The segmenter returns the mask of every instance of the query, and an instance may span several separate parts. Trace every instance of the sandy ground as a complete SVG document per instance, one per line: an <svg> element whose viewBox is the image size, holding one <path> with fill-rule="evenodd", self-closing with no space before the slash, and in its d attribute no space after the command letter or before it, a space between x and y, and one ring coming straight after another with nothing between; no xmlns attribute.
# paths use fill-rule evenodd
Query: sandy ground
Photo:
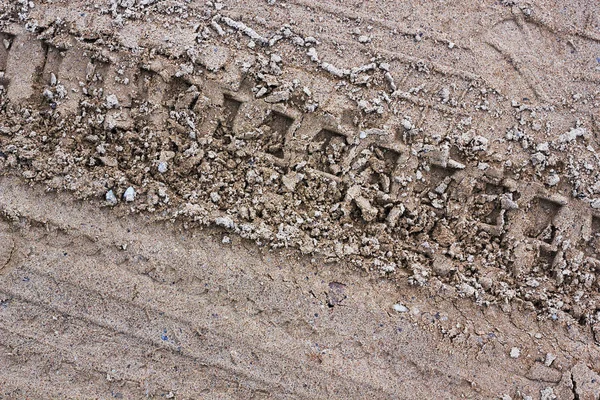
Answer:
<svg viewBox="0 0 600 400"><path fill-rule="evenodd" d="M368 1L251 1L103 0L94 3L56 0L0 3L0 361L0 398L397 398L600 399L600 301L598 280L600 235L600 6L589 1L413 2Z"/></svg>

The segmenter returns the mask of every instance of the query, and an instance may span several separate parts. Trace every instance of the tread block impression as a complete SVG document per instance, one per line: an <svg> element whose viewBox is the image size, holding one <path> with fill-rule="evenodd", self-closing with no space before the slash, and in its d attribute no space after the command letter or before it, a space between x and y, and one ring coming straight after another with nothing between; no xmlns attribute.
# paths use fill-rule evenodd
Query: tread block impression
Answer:
<svg viewBox="0 0 600 400"><path fill-rule="evenodd" d="M309 159L308 164L312 167L323 172L338 176L342 175L342 165L343 161L347 155L350 147L347 142L346 136L327 129L322 129L313 139L309 144L307 149Z"/></svg>
<svg viewBox="0 0 600 400"><path fill-rule="evenodd" d="M263 151L276 157L282 159L284 158L284 149L287 132L288 132L294 121L291 117L277 111L270 110L267 115L260 128L262 132L261 138L259 139L263 149Z"/></svg>
<svg viewBox="0 0 600 400"><path fill-rule="evenodd" d="M231 130L233 126L233 122L238 114L242 102L235 99L229 95L225 95L223 105L223 116L221 119L221 123L227 130Z"/></svg>
<svg viewBox="0 0 600 400"><path fill-rule="evenodd" d="M7 65L9 53L11 47L14 40L14 35L6 33L0 33L0 85L7 86L9 82L7 78L5 78L5 73Z"/></svg>
<svg viewBox="0 0 600 400"><path fill-rule="evenodd" d="M552 244L556 236L557 230L554 221L562 206L562 205L551 200L540 197L535 197L529 205L529 210L528 214L529 218L529 225L525 232L526 236L533 239L550 244Z"/></svg>
<svg viewBox="0 0 600 400"><path fill-rule="evenodd" d="M355 180L359 183L366 186L375 188L384 193L392 193L397 194L396 184L393 179L397 169L401 155L398 151L381 146L373 145L368 149L364 149L353 163L352 170L356 171Z"/></svg>
<svg viewBox="0 0 600 400"><path fill-rule="evenodd" d="M490 226L503 226L504 214L501 203L503 196L510 196L509 191L504 186L488 182L482 182L474 188L474 204L472 210L472 217L481 223Z"/></svg>
<svg viewBox="0 0 600 400"><path fill-rule="evenodd" d="M600 216L592 215L591 222L591 230L589 238L586 243L584 252L587 256L595 258L600 259Z"/></svg>
<svg viewBox="0 0 600 400"><path fill-rule="evenodd" d="M164 106L171 110L186 109L192 109L197 96L186 96L191 85L190 85L181 78L173 78L167 85L164 102Z"/></svg>
<svg viewBox="0 0 600 400"><path fill-rule="evenodd" d="M34 93L34 83L38 81L39 74L43 69L46 57L46 53L41 41L36 39L35 35L25 34L15 36L10 47L6 63L5 78L10 83L8 87L8 96L11 101L18 102L31 98Z"/></svg>
<svg viewBox="0 0 600 400"><path fill-rule="evenodd" d="M43 43L43 47L45 50L45 56L44 69L41 76L43 84L49 84L51 79L51 75L54 74L57 78L59 75L59 70L63 60L63 56L61 54L61 50L47 43Z"/></svg>
<svg viewBox="0 0 600 400"><path fill-rule="evenodd" d="M86 67L86 80L91 88L88 91L88 95L95 97L102 96L103 92L104 82L107 76L110 64L99 59L93 58L88 63Z"/></svg>

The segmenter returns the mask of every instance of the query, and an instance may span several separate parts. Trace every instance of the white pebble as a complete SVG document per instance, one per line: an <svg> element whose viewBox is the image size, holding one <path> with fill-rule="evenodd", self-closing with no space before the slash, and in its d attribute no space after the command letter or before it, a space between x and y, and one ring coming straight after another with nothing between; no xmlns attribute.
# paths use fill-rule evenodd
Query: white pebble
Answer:
<svg viewBox="0 0 600 400"><path fill-rule="evenodd" d="M158 170L161 174L166 172L168 168L168 164L166 162L162 161L158 163Z"/></svg>
<svg viewBox="0 0 600 400"><path fill-rule="evenodd" d="M271 61L275 63L281 63L282 61L282 59L280 55L276 54L271 54Z"/></svg>
<svg viewBox="0 0 600 400"><path fill-rule="evenodd" d="M551 353L547 353L546 355L544 364L548 367L550 367L554 361L557 357Z"/></svg>
<svg viewBox="0 0 600 400"><path fill-rule="evenodd" d="M43 92L43 96L48 100L50 101L53 100L54 96L54 94L50 90L46 88Z"/></svg>
<svg viewBox="0 0 600 400"><path fill-rule="evenodd" d="M222 227L229 229L234 229L235 227L235 223L230 217L226 216L224 217L217 217L215 220L215 224Z"/></svg>
<svg viewBox="0 0 600 400"><path fill-rule="evenodd" d="M410 130L414 128L414 126L411 121L407 118L404 118L401 122L401 123L405 130Z"/></svg>
<svg viewBox="0 0 600 400"><path fill-rule="evenodd" d="M112 206L116 205L118 201L113 191L111 190L110 190L106 193L105 197L106 201Z"/></svg>
<svg viewBox="0 0 600 400"><path fill-rule="evenodd" d="M546 183L550 186L556 186L560 181L560 177L556 174L552 174L548 176Z"/></svg>
<svg viewBox="0 0 600 400"><path fill-rule="evenodd" d="M136 193L133 187L128 187L123 196L124 200L127 202L133 202L135 199Z"/></svg>
<svg viewBox="0 0 600 400"><path fill-rule="evenodd" d="M113 94L111 94L106 96L106 104L107 108L116 108L119 106L119 102L117 96Z"/></svg>
<svg viewBox="0 0 600 400"><path fill-rule="evenodd" d="M216 192L211 192L210 195L211 201L214 203L218 203L221 198L221 196Z"/></svg>
<svg viewBox="0 0 600 400"><path fill-rule="evenodd" d="M519 357L520 355L520 349L516 347L513 347L510 352L510 357L515 359Z"/></svg>
<svg viewBox="0 0 600 400"><path fill-rule="evenodd" d="M407 307L401 304L398 303L393 305L393 309L397 312L404 313L409 311Z"/></svg>

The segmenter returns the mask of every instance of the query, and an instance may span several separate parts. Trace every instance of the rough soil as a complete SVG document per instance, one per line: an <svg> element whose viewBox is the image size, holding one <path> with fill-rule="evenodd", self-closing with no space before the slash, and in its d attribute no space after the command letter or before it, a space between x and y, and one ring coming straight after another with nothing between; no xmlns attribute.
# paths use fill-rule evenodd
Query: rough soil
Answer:
<svg viewBox="0 0 600 400"><path fill-rule="evenodd" d="M0 398L355 398L600 399L600 154L600 5L592 1L353 1L263 0L210 2L171 0L15 1L0 4Z"/></svg>

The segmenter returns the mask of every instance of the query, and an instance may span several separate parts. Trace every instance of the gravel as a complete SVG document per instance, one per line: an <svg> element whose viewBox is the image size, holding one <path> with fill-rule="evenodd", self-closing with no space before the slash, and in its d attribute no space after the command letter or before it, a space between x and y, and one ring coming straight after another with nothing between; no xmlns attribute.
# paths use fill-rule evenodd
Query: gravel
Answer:
<svg viewBox="0 0 600 400"><path fill-rule="evenodd" d="M117 198L112 190L110 190L106 193L105 198L109 205L113 206L117 204L118 202Z"/></svg>
<svg viewBox="0 0 600 400"><path fill-rule="evenodd" d="M520 349L516 347L513 347L510 352L510 357L515 359L520 357Z"/></svg>
<svg viewBox="0 0 600 400"><path fill-rule="evenodd" d="M123 197L126 202L132 202L135 200L136 194L135 189L132 187L128 187L125 192L123 196Z"/></svg>
<svg viewBox="0 0 600 400"><path fill-rule="evenodd" d="M393 309L397 312L402 313L408 312L409 310L407 307L399 303L393 305Z"/></svg>
<svg viewBox="0 0 600 400"><path fill-rule="evenodd" d="M166 162L162 161L158 163L158 170L161 174L167 172L168 166L168 164Z"/></svg>

